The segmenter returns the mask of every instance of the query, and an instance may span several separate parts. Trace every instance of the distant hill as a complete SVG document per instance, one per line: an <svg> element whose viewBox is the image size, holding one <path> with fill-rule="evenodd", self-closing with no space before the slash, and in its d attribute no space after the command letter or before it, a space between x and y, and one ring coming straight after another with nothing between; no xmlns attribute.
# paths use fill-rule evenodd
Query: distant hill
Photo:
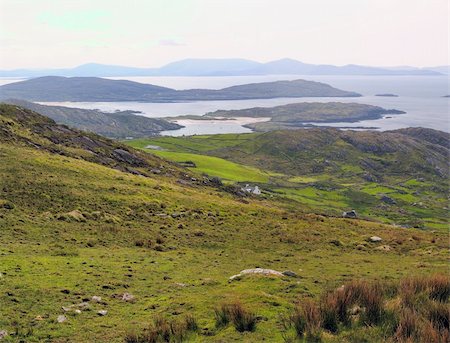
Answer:
<svg viewBox="0 0 450 343"><path fill-rule="evenodd" d="M148 84L144 84L125 80L113 80L90 77L75 77L71 78L48 76L4 85L0 87L0 99L16 98L32 101L126 101L161 102L191 101L200 100L230 100L287 97L350 97L361 96L358 93L340 90L323 83L303 80L267 82L249 84L230 87L218 90L204 89L178 90Z"/></svg>
<svg viewBox="0 0 450 343"><path fill-rule="evenodd" d="M155 74L163 76L178 76L192 76L225 75L245 73L246 70L250 70L259 67L261 63L249 60L241 59L186 59L179 61L173 62L155 70Z"/></svg>
<svg viewBox="0 0 450 343"><path fill-rule="evenodd" d="M109 77L120 76L189 76L252 75L271 75L275 74L306 75L433 75L448 74L448 66L424 68L417 68L408 66L400 67L382 68L357 65L347 65L343 66L310 64L287 58L264 63L243 59L234 58L228 59L200 59L186 59L170 63L158 68L142 68L92 63L84 64L74 68L54 69L44 69L30 70L26 69L6 70L0 70L0 77L37 77L50 75L55 76Z"/></svg>
<svg viewBox="0 0 450 343"><path fill-rule="evenodd" d="M111 113L107 113L96 110L64 107L62 106L50 106L33 103L23 100L9 99L4 101L5 103L17 105L41 114L53 119L58 124L62 124L85 131L93 132L106 137L115 138L124 138L131 137L135 138L153 136L162 131L182 128L181 125L161 119L144 117L133 111L123 111Z"/></svg>

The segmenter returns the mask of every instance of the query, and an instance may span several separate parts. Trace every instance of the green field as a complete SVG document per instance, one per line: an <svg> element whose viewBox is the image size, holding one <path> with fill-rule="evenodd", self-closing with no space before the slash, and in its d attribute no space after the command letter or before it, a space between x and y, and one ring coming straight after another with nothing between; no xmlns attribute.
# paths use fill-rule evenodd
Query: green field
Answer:
<svg viewBox="0 0 450 343"><path fill-rule="evenodd" d="M178 162L192 161L198 166L190 170L222 178L229 182L249 182L258 183L268 196L280 197L295 201L324 214L340 215L344 211L355 209L364 217L401 225L421 227L447 229L448 225L446 210L445 180L432 176L428 171L424 173L428 181L422 178L418 181L409 170L402 173L387 171L381 182L368 181L362 177L367 173L361 165L362 160L375 161L370 162L389 166L398 164L402 168L404 162L391 154L382 155L362 152L355 149L345 141L330 137L311 136L307 133L307 138L297 137L304 146L299 152L290 156L295 148L289 138L270 133L252 133L248 134L207 135L183 137L163 137L125 141L129 145ZM334 155L347 157L343 160L337 159L318 169L317 165L324 164L325 157ZM161 147L164 151L145 149L149 145ZM387 204L381 200L386 195L395 202ZM332 146L323 145L322 140L334 140ZM372 144L383 144L382 141L375 140Z"/></svg>
<svg viewBox="0 0 450 343"><path fill-rule="evenodd" d="M194 169L201 173L204 173L208 175L219 177L225 180L239 182L246 182L244 181L263 183L268 182L269 178L269 174L254 167L246 166L231 162L221 158L190 153L186 153L166 151L152 151L153 154L176 162L181 162L192 161L196 166Z"/></svg>

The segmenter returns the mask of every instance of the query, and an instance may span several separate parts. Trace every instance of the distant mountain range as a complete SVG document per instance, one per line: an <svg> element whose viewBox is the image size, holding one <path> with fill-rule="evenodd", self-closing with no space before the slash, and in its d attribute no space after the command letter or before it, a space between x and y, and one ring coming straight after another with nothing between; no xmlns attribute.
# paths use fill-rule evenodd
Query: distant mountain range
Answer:
<svg viewBox="0 0 450 343"><path fill-rule="evenodd" d="M338 89L324 83L302 80L265 82L239 85L216 90L212 89L197 89L179 90L125 80L112 80L95 77L71 77L48 76L7 84L0 87L0 99L21 99L31 101L110 101L175 102L189 101L263 99L286 97L292 98L303 97L357 97L362 95L357 93Z"/></svg>
<svg viewBox="0 0 450 343"><path fill-rule="evenodd" d="M259 75L372 75L434 75L449 74L449 66L442 66L426 68L419 68L407 66L384 68L355 65L336 66L332 65L320 65L304 63L293 59L282 59L265 63L242 59L184 59L163 66L159 68L141 68L91 63L78 66L74 68L56 69L30 69L0 70L0 77L26 77L55 76L110 77L137 76L236 76Z"/></svg>

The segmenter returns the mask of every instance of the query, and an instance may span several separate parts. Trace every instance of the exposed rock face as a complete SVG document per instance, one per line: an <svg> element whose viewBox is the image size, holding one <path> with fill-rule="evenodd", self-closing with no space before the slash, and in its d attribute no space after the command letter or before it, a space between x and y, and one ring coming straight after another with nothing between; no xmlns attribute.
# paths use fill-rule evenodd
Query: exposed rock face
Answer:
<svg viewBox="0 0 450 343"><path fill-rule="evenodd" d="M383 201L385 203L392 205L396 204L396 201L390 197L386 195L384 195L381 197L381 201Z"/></svg>
<svg viewBox="0 0 450 343"><path fill-rule="evenodd" d="M372 242L376 243L377 242L381 242L382 240L383 239L377 236L373 236L369 238L369 241Z"/></svg>
<svg viewBox="0 0 450 343"><path fill-rule="evenodd" d="M112 154L115 158L123 162L135 167L143 167L147 165L147 163L141 158L123 149L115 149Z"/></svg>

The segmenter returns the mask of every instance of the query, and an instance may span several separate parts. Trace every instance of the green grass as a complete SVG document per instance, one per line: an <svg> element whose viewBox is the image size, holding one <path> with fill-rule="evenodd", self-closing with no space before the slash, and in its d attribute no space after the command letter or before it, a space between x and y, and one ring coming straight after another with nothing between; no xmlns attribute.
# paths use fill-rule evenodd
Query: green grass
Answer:
<svg viewBox="0 0 450 343"><path fill-rule="evenodd" d="M164 151L153 151L154 154L172 161L181 162L191 161L195 163L196 167L191 169L211 176L215 176L227 180L238 182L257 182L264 183L269 181L269 174L257 169L257 168L241 165L221 158L195 154Z"/></svg>
<svg viewBox="0 0 450 343"><path fill-rule="evenodd" d="M146 146L151 145L155 145L174 152L189 152L200 153L223 148L232 147L249 140L258 135L258 134L251 133L249 134L233 134L211 135L200 135L185 137L168 137L141 139L137 139L126 141L124 142L135 148L145 149Z"/></svg>
<svg viewBox="0 0 450 343"><path fill-rule="evenodd" d="M391 153L385 154L364 153L356 149L345 140L340 140L333 136L319 131L312 135L310 130L305 130L306 137L296 133L288 132L190 136L191 137L162 137L127 141L131 146L143 149L148 145L157 145L167 150L162 152L147 150L152 153L176 161L191 160L198 164L198 171L221 177L232 182L244 181L261 183L262 188L290 200L299 202L320 213L339 213L355 208L361 215L384 222L432 228L441 227L441 223L446 221L447 217L441 209L446 206L445 180L434 177L427 170L422 173L428 180L416 178L418 162L409 168L404 166L416 159L416 155L410 155L407 160L403 160L404 156L397 156ZM366 163L383 166L387 169L378 182L367 181L364 177ZM385 144L378 137L366 136L357 144ZM398 204L386 204L380 199L384 195L391 197ZM424 217L431 217L436 219L424 221ZM212 156L222 160L211 160ZM405 168L405 172L399 172L400 168ZM227 165L227 163L237 163L237 165ZM248 173L247 168L255 168ZM420 208L415 203L423 204ZM315 186L309 189L306 185ZM332 140L333 145L327 145ZM183 155L185 153L196 155Z"/></svg>
<svg viewBox="0 0 450 343"><path fill-rule="evenodd" d="M415 206L402 204L402 213L395 206L379 208L370 203L376 196L363 192L358 186L359 176L349 175L344 182L354 184L355 189L341 186L339 173L329 174L319 170L313 175L320 179L309 185L288 182L295 174L278 175L278 168L267 168L271 179L265 185L300 200L292 201L275 193L260 197L239 198L216 187L192 181L190 172L160 158L130 149L128 157L139 158L140 164L130 170L122 160L110 158L122 145L72 131L73 140L65 141L67 133L42 117L9 107L0 107L0 273L0 329L10 332L5 342L122 342L131 329L141 331L160 316L175 322L190 314L196 318L200 329L189 338L193 341L231 342L283 342L282 318L302 299L317 298L325 291L353 279L393 281L406 276L448 271L448 230L423 230L386 225L376 221L353 220L319 214L347 204L350 199L367 211L377 210L372 218L392 218L398 223L408 217L434 228L443 224L446 213L438 182L418 189L424 204ZM239 333L232 325L216 328L214 309L222 304L237 302L260 318L254 332ZM229 277L243 270L257 267L294 271L299 278L250 276L229 283ZM57 323L56 318L64 313L62 307L88 300L89 308L78 314L69 311L66 323ZM414 188L397 186L408 180L404 175L385 179L386 186L410 194ZM245 147L239 146L239 151L254 151L254 169L266 164L269 160L258 160L253 140L244 140ZM382 332L361 326L357 336L382 341ZM324 335L324 342L348 342L351 331ZM86 151L80 141L100 144L94 153ZM120 299L124 292L134 294L135 302L126 302ZM56 144L42 137L40 129L55 140L66 144ZM368 239L374 235L381 237L382 243L370 243ZM93 295L102 297L101 304L91 301ZM234 165L229 172L232 178L238 174ZM108 310L107 316L98 316L98 310ZM150 172L151 168L161 168L159 175ZM212 166L224 167L221 160Z"/></svg>
<svg viewBox="0 0 450 343"><path fill-rule="evenodd" d="M419 271L423 273L446 270L446 235L401 229L374 223L306 215L293 209L288 212L277 202L256 199L244 204L219 191L208 188L183 187L170 179L136 176L88 162L26 148L2 144L0 148L0 176L3 200L15 205L13 209L0 208L2 231L0 237L1 271L0 286L0 328L12 333L18 328L19 337L8 337L13 341L21 339L30 342L46 341L101 342L121 342L130 328L143 329L157 314L174 319L192 313L198 320L201 332L192 336L193 341L261 341L282 342L279 315L289 310L297 298L318 296L326 287L339 285L342 281L360 277L393 279ZM257 323L256 332L241 334L232 327L215 329L214 308L222 302L242 301L246 308L268 319ZM257 266L283 270L294 270L302 279L250 277L230 283L227 278L241 270ZM90 310L77 315L69 313L67 323L58 324L54 320L63 312L60 307L78 303L94 295L101 296L105 304L90 304ZM375 233L394 249L389 253L381 252L364 242ZM87 217L85 222L57 220L58 215L77 209ZM115 296L127 291L137 297L134 303L125 302ZM159 216L159 213L186 212L184 217ZM340 247L330 244L331 238L343 241ZM103 318L96 314L101 308L109 311ZM136 246L137 241L152 242L147 246ZM108 221L106 214L117 217L117 221ZM364 250L355 249L358 244L367 244ZM303 195L312 195L309 188ZM160 236L162 244L155 242ZM158 244L163 251L155 250ZM208 330L212 336L203 335Z"/></svg>

